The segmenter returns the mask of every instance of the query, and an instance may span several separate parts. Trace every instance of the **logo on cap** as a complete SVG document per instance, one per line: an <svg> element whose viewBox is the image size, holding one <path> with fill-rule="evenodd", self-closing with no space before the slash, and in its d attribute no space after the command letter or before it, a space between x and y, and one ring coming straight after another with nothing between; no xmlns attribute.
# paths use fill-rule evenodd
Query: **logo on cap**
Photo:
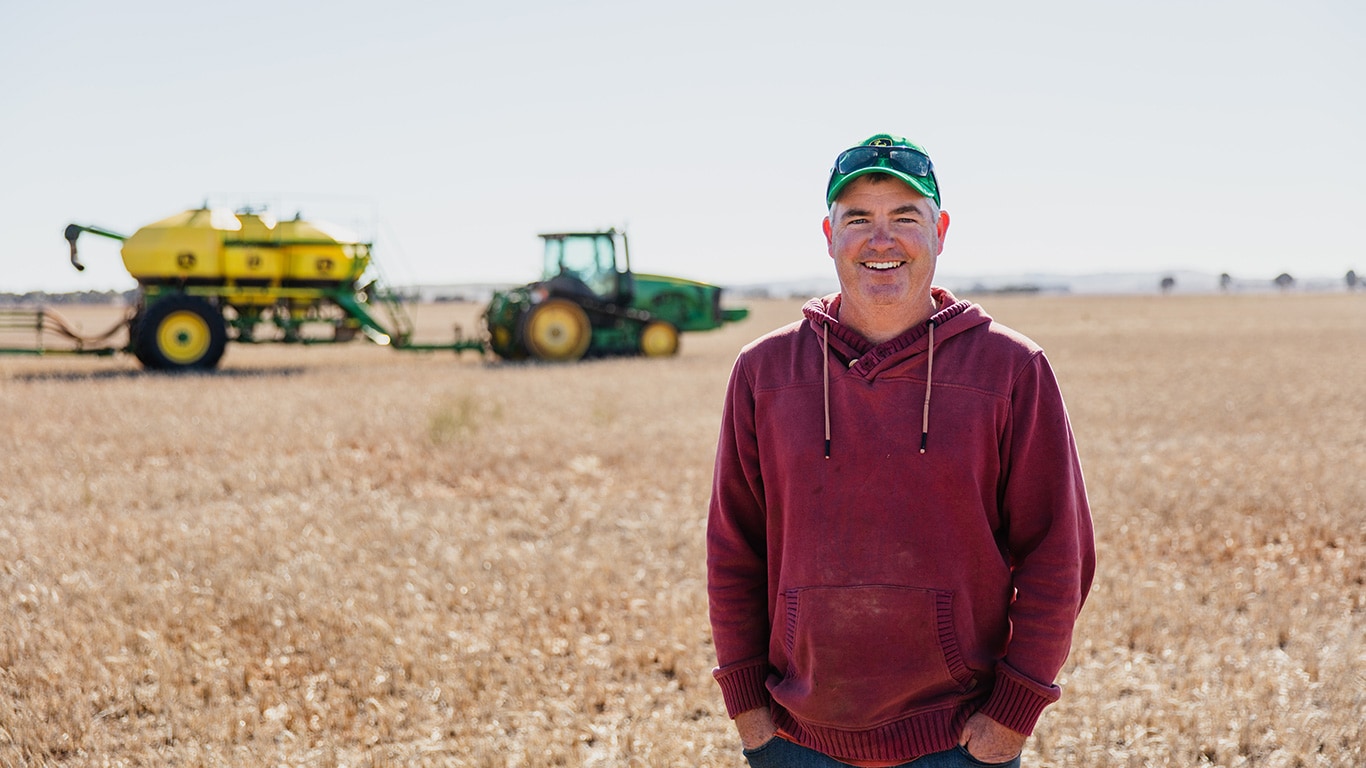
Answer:
<svg viewBox="0 0 1366 768"><path fill-rule="evenodd" d="M890 139L880 138L869 143L868 146L892 146L892 142Z"/></svg>

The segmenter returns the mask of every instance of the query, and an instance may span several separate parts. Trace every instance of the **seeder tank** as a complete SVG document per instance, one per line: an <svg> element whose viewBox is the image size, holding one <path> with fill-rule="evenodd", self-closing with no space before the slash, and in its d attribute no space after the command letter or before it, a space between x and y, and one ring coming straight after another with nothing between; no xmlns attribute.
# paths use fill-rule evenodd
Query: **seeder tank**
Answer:
<svg viewBox="0 0 1366 768"><path fill-rule="evenodd" d="M186 211L142 227L124 241L122 256L126 269L141 286L236 286L262 288L325 288L355 282L364 272L370 260L370 244L297 217L279 222L250 211L231 212L223 209L200 208ZM251 303L274 303L276 297L267 291L245 300Z"/></svg>

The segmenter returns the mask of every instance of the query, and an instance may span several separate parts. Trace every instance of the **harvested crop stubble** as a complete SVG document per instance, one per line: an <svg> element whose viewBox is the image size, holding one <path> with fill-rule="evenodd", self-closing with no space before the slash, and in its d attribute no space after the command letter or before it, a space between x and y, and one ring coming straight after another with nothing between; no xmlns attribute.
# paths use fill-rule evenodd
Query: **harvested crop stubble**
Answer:
<svg viewBox="0 0 1366 768"><path fill-rule="evenodd" d="M678 359L595 361L573 366L495 365L448 355L408 355L358 344L334 348L232 348L213 376L145 376L131 360L0 359L0 766L177 765L737 766L739 749L712 680L702 541L720 399L734 354L747 339L796 316L798 302L757 302L749 322L685 339ZM1272 295L1144 298L984 297L988 311L1043 343L1065 388L1095 511L1101 569L1062 679L1064 698L1046 713L1025 757L1028 765L1339 766L1366 764L1366 564L1365 378L1366 300L1356 296ZM472 313L460 304L421 307L433 329Z"/></svg>

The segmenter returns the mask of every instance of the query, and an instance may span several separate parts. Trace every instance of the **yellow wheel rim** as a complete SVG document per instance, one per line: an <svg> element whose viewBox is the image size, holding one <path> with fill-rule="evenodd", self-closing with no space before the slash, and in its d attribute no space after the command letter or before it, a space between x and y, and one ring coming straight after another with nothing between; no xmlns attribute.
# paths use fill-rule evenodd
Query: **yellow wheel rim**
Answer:
<svg viewBox="0 0 1366 768"><path fill-rule="evenodd" d="M640 342L641 351L645 356L652 357L672 356L677 353L679 340L677 330L667 322L659 321L652 321L643 329Z"/></svg>
<svg viewBox="0 0 1366 768"><path fill-rule="evenodd" d="M206 320L196 313L188 311L177 311L171 313L162 321L157 330L157 345L162 355L170 362L179 365L190 365L202 359L207 353L211 344L211 330Z"/></svg>
<svg viewBox="0 0 1366 768"><path fill-rule="evenodd" d="M547 360L563 361L576 360L584 355L591 340L591 329L586 315L582 309L569 301L555 299L546 302L533 309L527 325L526 344L537 357Z"/></svg>

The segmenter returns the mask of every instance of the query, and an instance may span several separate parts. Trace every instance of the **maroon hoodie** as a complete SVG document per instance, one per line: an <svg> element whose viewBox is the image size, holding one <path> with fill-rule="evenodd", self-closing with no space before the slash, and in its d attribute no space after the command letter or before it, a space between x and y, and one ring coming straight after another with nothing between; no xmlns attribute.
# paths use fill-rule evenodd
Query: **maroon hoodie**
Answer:
<svg viewBox="0 0 1366 768"><path fill-rule="evenodd" d="M1059 387L1041 350L1032 341L992 321L982 308L935 288L939 310L928 323L876 346L837 321L838 295L808 302L802 320L757 339L740 353L730 380L719 439L707 536L710 612L718 663L716 674L730 716L768 705L778 726L790 739L838 758L855 761L904 761L955 746L966 720L976 711L1027 735L1046 706L1060 696L1054 680L1068 653L1074 624L1095 570L1093 534L1080 466Z"/></svg>

